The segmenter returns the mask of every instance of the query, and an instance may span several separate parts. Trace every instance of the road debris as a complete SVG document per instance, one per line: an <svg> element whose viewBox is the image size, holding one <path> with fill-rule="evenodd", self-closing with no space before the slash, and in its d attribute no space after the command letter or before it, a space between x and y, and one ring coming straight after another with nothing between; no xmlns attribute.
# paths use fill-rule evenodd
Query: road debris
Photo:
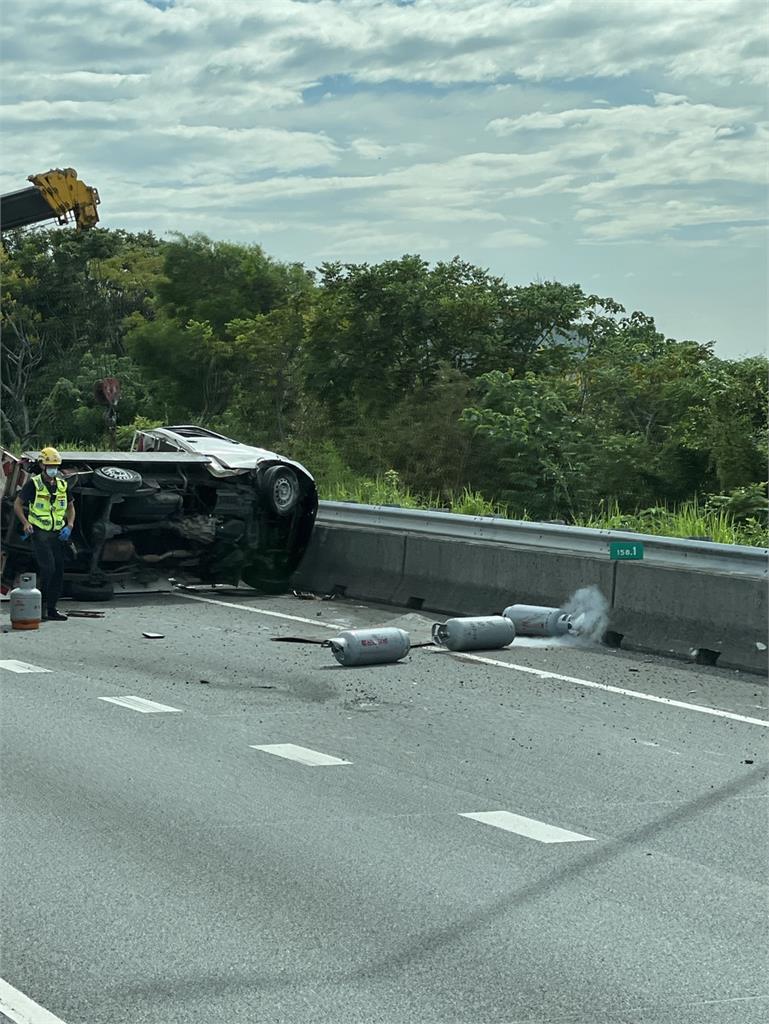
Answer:
<svg viewBox="0 0 769 1024"><path fill-rule="evenodd" d="M562 636L570 632L573 628L571 616L559 608L521 604L515 604L505 608L502 615L514 624L516 633L525 636Z"/></svg>
<svg viewBox="0 0 769 1024"><path fill-rule="evenodd" d="M160 639L165 638L165 635L163 634L151 632L143 632L142 635L144 638L151 639Z"/></svg>
<svg viewBox="0 0 769 1024"><path fill-rule="evenodd" d="M95 619L103 619L106 612L97 610L74 609L66 611L69 618L73 617Z"/></svg>
<svg viewBox="0 0 769 1024"><path fill-rule="evenodd" d="M432 628L432 635L434 643L454 651L489 650L498 650L511 644L515 638L516 630L514 623L508 616L489 616L487 617L462 617L452 618L443 623L435 623Z"/></svg>
<svg viewBox="0 0 769 1024"><path fill-rule="evenodd" d="M330 646L330 641L328 640L313 639L304 637L290 636L274 636L270 638L272 642L278 642L304 644L312 644L326 647Z"/></svg>
<svg viewBox="0 0 769 1024"><path fill-rule="evenodd" d="M378 629L345 630L337 637L329 639L328 643L336 660L343 666L354 666L390 663L398 661L407 655L411 647L409 634L400 628L385 627Z"/></svg>

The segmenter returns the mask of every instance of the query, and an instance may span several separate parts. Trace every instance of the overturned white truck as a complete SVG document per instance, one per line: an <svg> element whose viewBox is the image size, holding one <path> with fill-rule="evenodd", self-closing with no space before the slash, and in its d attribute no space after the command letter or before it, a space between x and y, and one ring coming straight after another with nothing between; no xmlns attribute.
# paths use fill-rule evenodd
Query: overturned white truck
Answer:
<svg viewBox="0 0 769 1024"><path fill-rule="evenodd" d="M317 489L310 473L300 463L195 426L173 426L136 432L130 452L62 452L62 475L68 480L77 511L75 530L67 547L64 593L78 600L108 600L118 583L149 584L158 579L171 577L189 582L245 584L271 594L285 590L309 543L318 507ZM9 587L21 571L34 571L34 558L13 512L13 500L30 473L36 472L38 452L28 452L19 458L3 452L5 484L2 501L3 587Z"/></svg>

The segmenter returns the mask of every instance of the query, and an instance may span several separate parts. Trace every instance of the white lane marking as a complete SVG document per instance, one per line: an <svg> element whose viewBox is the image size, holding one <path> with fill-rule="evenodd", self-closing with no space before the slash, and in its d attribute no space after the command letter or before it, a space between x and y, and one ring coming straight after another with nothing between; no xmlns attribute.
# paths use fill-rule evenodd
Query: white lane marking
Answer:
<svg viewBox="0 0 769 1024"><path fill-rule="evenodd" d="M450 652L435 648L434 653L441 654L523 672L545 678L557 679L578 685L634 698L646 700L670 706L763 727L769 729L769 721L745 716L719 709L689 703L591 681L558 673L551 672L462 652ZM181 595L188 599L227 607L231 607L267 616L310 624L333 630L350 628L347 624L323 622L318 619L311 619L235 603L197 596L179 591Z"/></svg>
<svg viewBox="0 0 769 1024"><path fill-rule="evenodd" d="M17 1024L66 1024L63 1020L48 1011L1 978L0 979L0 1011Z"/></svg>
<svg viewBox="0 0 769 1024"><path fill-rule="evenodd" d="M141 713L165 713L170 712L181 713L181 709L169 706L136 696L129 695L121 697L99 697L100 700L122 706Z"/></svg>
<svg viewBox="0 0 769 1024"><path fill-rule="evenodd" d="M459 815L547 844L572 842L595 841L592 837L573 832L533 819L505 811L490 811L486 812L464 813Z"/></svg>
<svg viewBox="0 0 769 1024"><path fill-rule="evenodd" d="M744 723L769 728L769 720L754 718L715 708L680 701L655 695L591 681L558 673L533 668L514 663L461 652L438 651L434 653L455 657L461 660L468 660L534 675L544 679L555 679L594 689L710 715Z"/></svg>
<svg viewBox="0 0 769 1024"><path fill-rule="evenodd" d="M343 623L331 623L315 618L308 618L255 607L254 606L201 597L180 591L179 595L191 600L238 609L266 616L318 626L336 631L340 629L346 629L350 627Z"/></svg>
<svg viewBox="0 0 769 1024"><path fill-rule="evenodd" d="M351 762L297 745L288 743L286 744L251 745L252 749L258 750L296 761L308 766L323 766L352 764Z"/></svg>
<svg viewBox="0 0 769 1024"><path fill-rule="evenodd" d="M0 660L0 668L5 669L17 673L50 673L52 670L46 668L40 667L21 661L11 659L9 660Z"/></svg>

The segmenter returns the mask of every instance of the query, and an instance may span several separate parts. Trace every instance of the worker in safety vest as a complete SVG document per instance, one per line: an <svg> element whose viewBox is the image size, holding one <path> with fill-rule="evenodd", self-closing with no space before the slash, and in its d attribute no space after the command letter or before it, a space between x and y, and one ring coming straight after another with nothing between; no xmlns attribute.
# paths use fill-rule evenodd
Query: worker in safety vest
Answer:
<svg viewBox="0 0 769 1024"><path fill-rule="evenodd" d="M43 607L43 618L49 621L66 621L67 617L55 608L63 587L64 557L64 543L70 539L75 519L74 503L68 492L68 483L60 476L61 457L54 447L46 447L41 450L40 464L41 472L31 477L22 488L14 502L14 509L26 535L30 535L39 571L38 585L42 595Z"/></svg>

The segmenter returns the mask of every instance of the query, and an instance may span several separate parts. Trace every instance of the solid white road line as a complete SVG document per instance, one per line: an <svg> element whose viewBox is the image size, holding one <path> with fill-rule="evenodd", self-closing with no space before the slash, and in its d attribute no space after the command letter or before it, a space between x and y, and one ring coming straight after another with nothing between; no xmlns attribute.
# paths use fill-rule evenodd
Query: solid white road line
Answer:
<svg viewBox="0 0 769 1024"><path fill-rule="evenodd" d="M351 762L304 747L288 743L286 744L251 745L252 749L263 751L310 766L323 766L352 764Z"/></svg>
<svg viewBox="0 0 769 1024"><path fill-rule="evenodd" d="M97 699L108 702L143 713L183 713L179 709L136 696L128 696L119 697L100 697Z"/></svg>
<svg viewBox="0 0 769 1024"><path fill-rule="evenodd" d="M462 652L451 652L436 648L435 653L530 674L545 679L555 679L628 697L650 701L673 707L724 718L769 729L769 720L755 718L715 708L693 704L655 695L599 683L558 673L550 672L499 660ZM330 623L246 605L192 595L180 591L181 595L188 599L247 611L256 614L309 624L333 630L350 627L340 623Z"/></svg>
<svg viewBox="0 0 769 1024"><path fill-rule="evenodd" d="M0 1011L12 1020L16 1024L66 1024L63 1020L46 1010L5 981L0 977Z"/></svg>
<svg viewBox="0 0 769 1024"><path fill-rule="evenodd" d="M489 812L464 813L459 815L547 844L575 842L594 841L592 837L565 830L534 819L529 818L505 811L487 811Z"/></svg>
<svg viewBox="0 0 769 1024"><path fill-rule="evenodd" d="M12 660L0 660L0 668L5 669L17 673L49 673L53 670L41 667L39 667L22 661Z"/></svg>
<svg viewBox="0 0 769 1024"><path fill-rule="evenodd" d="M441 651L437 653L515 671L530 674L545 679L555 679L578 685L624 696L648 701L753 725L769 728L769 720L755 718L720 709L680 701L655 695L591 681L558 673L533 668L514 663L467 653Z"/></svg>
<svg viewBox="0 0 769 1024"><path fill-rule="evenodd" d="M315 618L308 618L259 608L249 605L202 597L179 591L180 595L190 600L242 610L265 616L312 625L336 631L350 627L342 623L331 623Z"/></svg>

